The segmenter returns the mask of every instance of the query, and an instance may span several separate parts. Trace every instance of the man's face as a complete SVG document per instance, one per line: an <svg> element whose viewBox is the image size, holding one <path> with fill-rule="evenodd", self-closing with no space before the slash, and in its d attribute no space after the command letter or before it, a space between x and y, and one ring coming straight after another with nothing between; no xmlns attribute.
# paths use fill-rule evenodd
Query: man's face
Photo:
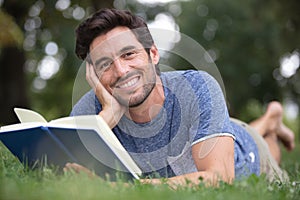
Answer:
<svg viewBox="0 0 300 200"><path fill-rule="evenodd" d="M150 48L150 55L148 55L141 43L136 38L129 28L125 27L116 27L107 33L99 36L93 40L90 46L90 56L97 75L100 81L107 90L109 92L123 105L133 107L140 105L149 95L155 86L156 78L155 66L158 62L159 58L158 51L154 45Z"/></svg>

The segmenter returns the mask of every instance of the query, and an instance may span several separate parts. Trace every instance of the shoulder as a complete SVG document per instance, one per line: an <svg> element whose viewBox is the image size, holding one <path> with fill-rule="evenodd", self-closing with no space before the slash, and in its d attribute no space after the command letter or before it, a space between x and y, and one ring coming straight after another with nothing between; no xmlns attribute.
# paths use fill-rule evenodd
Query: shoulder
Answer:
<svg viewBox="0 0 300 200"><path fill-rule="evenodd" d="M165 77L169 79L172 78L185 77L189 78L187 77L202 76L209 76L209 74L207 72L199 70L175 70L177 71L172 71L162 72L161 75L163 77Z"/></svg>
<svg viewBox="0 0 300 200"><path fill-rule="evenodd" d="M178 71L164 72L161 74L161 78L164 86L172 90L178 90L182 91L182 90L186 91L189 90L199 94L200 96L200 93L210 91L210 92L223 94L223 93L219 84L215 78L207 72L198 70L186 70L182 71Z"/></svg>
<svg viewBox="0 0 300 200"><path fill-rule="evenodd" d="M91 90L85 94L79 100L73 107L70 115L72 116L81 115L92 115L96 114L96 107L95 102L96 98L95 94L93 90Z"/></svg>
<svg viewBox="0 0 300 200"><path fill-rule="evenodd" d="M162 80L167 83L172 84L179 84L181 83L179 82L184 80L190 83L195 84L201 84L209 82L214 82L215 80L211 75L204 71L196 70L184 70L180 71L177 71L163 72L161 75Z"/></svg>

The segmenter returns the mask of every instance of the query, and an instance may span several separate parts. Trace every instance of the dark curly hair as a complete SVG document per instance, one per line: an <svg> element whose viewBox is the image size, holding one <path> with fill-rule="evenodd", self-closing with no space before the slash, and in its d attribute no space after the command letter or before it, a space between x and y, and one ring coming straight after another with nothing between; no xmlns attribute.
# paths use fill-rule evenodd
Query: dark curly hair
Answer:
<svg viewBox="0 0 300 200"><path fill-rule="evenodd" d="M77 27L76 32L76 43L75 52L78 57L83 60L86 59L89 52L90 45L95 38L99 36L108 32L118 26L125 26L129 28L133 32L137 39L143 46L148 54L149 54L151 46L155 43L154 42L146 23L141 17L132 14L131 12L123 10L111 9L106 8L100 10L95 13L90 17L85 20Z"/></svg>

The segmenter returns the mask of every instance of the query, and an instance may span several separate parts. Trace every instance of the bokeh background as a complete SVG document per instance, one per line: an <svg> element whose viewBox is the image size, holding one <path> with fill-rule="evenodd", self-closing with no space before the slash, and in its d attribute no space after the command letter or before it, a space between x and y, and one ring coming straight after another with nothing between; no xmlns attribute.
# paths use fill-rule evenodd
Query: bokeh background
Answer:
<svg viewBox="0 0 300 200"><path fill-rule="evenodd" d="M234 0L84 0L0 0L0 125L18 122L13 112L14 107L30 108L41 113L49 120L69 115L72 105L72 96L74 80L82 62L74 54L75 40L74 30L81 21L99 8L112 7L123 9L128 9L144 18L151 27L158 27L178 31L191 37L204 47L217 66L222 76L226 90L226 97L231 115L248 121L260 115L269 101L276 100L282 101L285 109L285 120L293 124L294 130L298 130L299 124L300 86L299 60L300 52L300 0L246 0L242 1ZM190 64L183 59L171 58L168 63L175 69L188 69Z"/></svg>

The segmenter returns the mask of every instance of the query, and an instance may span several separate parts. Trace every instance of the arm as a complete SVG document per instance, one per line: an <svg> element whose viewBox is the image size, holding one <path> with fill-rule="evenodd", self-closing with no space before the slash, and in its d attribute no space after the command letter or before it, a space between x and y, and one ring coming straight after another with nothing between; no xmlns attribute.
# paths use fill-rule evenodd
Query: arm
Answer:
<svg viewBox="0 0 300 200"><path fill-rule="evenodd" d="M233 138L226 136L221 136L219 137L215 137L193 145L192 150L192 155L199 173L203 172L204 176L203 177L205 181L209 181L210 182L215 183L220 180L230 183L234 178L235 174L234 173L234 142Z"/></svg>
<svg viewBox="0 0 300 200"><path fill-rule="evenodd" d="M123 115L125 113L126 109L125 107L120 105L118 101L104 88L94 70L93 66L87 62L86 65L86 78L89 84L93 89L102 106L102 110L99 114L105 121L111 129L115 126L116 126L119 121Z"/></svg>
<svg viewBox="0 0 300 200"><path fill-rule="evenodd" d="M234 180L234 142L233 138L226 136L222 137L217 137L205 140L196 144L192 146L192 155L196 165L198 172L191 173L173 177L165 180L159 179L146 179L140 180L144 183L158 184L165 183L169 184L170 186L185 185L188 183L195 184L199 184L202 179L206 184L211 185L217 185L218 181L222 181L230 183Z"/></svg>
<svg viewBox="0 0 300 200"><path fill-rule="evenodd" d="M226 136L222 136L205 140L196 144L192 148L192 155L196 166L198 170L197 172L182 175L173 177L166 179L141 179L140 182L147 184L161 184L166 183L175 189L178 185L187 186L187 183L190 183L191 185L198 184L203 180L207 185L211 185L216 186L220 180L221 181L231 183L234 179L234 143L233 138ZM75 163L67 163L64 169L66 171L73 170L78 173L82 172L86 173L89 177L95 177L97 176L84 167Z"/></svg>
<svg viewBox="0 0 300 200"><path fill-rule="evenodd" d="M188 99L190 103L189 114L184 118L190 117L191 126L189 134L193 141L200 141L201 139L217 133L220 133L220 136L210 138L197 143L192 146L192 156L196 167L198 171L190 174L185 174L167 179L165 180L171 184L186 184L186 179L195 184L200 183L199 178L209 184L217 184L219 180L231 183L235 176L234 161L234 134L230 122L225 100L221 89L215 79L206 73L196 72L185 73L187 80L189 80L193 90L189 88L179 88L183 91L188 89L194 92L195 98ZM156 184L160 180L153 180ZM222 133L229 133L227 134L221 134Z"/></svg>

